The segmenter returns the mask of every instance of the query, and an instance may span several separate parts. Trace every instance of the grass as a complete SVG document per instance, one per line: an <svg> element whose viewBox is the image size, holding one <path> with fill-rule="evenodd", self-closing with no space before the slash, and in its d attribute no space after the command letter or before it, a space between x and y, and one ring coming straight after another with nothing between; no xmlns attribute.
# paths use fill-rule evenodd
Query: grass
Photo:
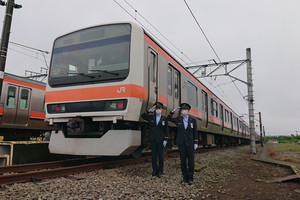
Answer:
<svg viewBox="0 0 300 200"><path fill-rule="evenodd" d="M268 155L272 157L273 159L277 160L281 160L300 164L300 146L299 144L289 143L281 143L277 144L270 144L268 150Z"/></svg>
<svg viewBox="0 0 300 200"><path fill-rule="evenodd" d="M300 154L300 146L299 144L291 143L280 143L278 144L277 144L273 146L275 151L284 152L289 152L296 153Z"/></svg>

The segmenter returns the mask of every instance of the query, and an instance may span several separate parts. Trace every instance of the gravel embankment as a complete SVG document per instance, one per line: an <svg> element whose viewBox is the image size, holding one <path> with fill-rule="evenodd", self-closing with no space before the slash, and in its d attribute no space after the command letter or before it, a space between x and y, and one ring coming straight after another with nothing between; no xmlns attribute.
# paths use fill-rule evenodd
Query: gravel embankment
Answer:
<svg viewBox="0 0 300 200"><path fill-rule="evenodd" d="M206 166L199 171L195 173L194 185L183 184L179 183L182 178L181 174L179 158L169 158L165 160L164 175L161 179L157 177L151 177L151 171L152 171L150 162L118 168L100 170L74 175L83 179L78 180L67 178L60 178L44 180L38 183L27 183L8 185L5 190L0 191L0 199L92 199L196 199L205 199L212 196L209 192L216 184L225 181L231 181L236 179L237 175L233 171L236 165L237 160L249 152L249 146L245 146L236 148L210 152L203 154L195 154L195 163L200 163ZM222 188L213 188L216 190L222 193Z"/></svg>

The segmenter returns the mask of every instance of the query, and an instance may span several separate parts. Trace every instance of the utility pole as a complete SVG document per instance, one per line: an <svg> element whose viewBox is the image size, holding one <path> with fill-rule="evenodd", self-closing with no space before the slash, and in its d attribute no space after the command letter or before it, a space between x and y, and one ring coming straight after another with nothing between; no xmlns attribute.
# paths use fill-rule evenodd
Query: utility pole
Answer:
<svg viewBox="0 0 300 200"><path fill-rule="evenodd" d="M249 116L250 130L251 149L251 153L253 154L256 154L256 139L254 121L254 108L253 85L252 73L251 56L251 49L249 48L246 49L247 67L247 73L248 99Z"/></svg>
<svg viewBox="0 0 300 200"><path fill-rule="evenodd" d="M261 143L261 147L263 147L263 138L262 133L263 135L262 125L261 112L259 112L259 116L260 130L260 137Z"/></svg>
<svg viewBox="0 0 300 200"><path fill-rule="evenodd" d="M196 71L190 72L197 78L212 77L227 76L233 79L241 82L247 85L248 89L248 101L249 117L250 131L251 149L251 153L256 154L256 144L255 146L256 139L254 117L254 110L253 83L252 78L251 53L251 49L247 47L246 52L246 56L248 57L244 60L238 60L234 61L222 62L218 63L214 60L213 59L214 63L207 64L201 65L189 66L185 68L191 70L192 69ZM245 64L247 65L247 81L242 80L231 74L233 71L240 67ZM216 67L216 68L206 75L206 68L209 67ZM222 74L216 74L217 70L224 68L225 72ZM238 64L236 67L230 70L229 71L228 66L233 64ZM201 72L201 76L195 76L200 72ZM204 68L204 71L200 71L203 70Z"/></svg>
<svg viewBox="0 0 300 200"><path fill-rule="evenodd" d="M264 126L263 125L263 128L264 140L265 145L266 143L265 130Z"/></svg>
<svg viewBox="0 0 300 200"><path fill-rule="evenodd" d="M13 10L14 8L18 9L22 7L23 6L14 3L14 0L8 0L6 4L5 2L1 0L0 1L0 5L4 6L6 5L6 10L3 27L1 39L0 54L0 98L1 96L2 88L4 76L6 59L7 55L8 46L10 33L12 18L13 14ZM0 107L2 107L1 104Z"/></svg>

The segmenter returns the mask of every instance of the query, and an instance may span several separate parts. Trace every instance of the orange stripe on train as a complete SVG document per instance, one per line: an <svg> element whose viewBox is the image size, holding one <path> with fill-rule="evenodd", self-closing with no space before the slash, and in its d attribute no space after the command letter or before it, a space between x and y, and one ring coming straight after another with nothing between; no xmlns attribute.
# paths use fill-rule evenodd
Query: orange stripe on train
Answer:
<svg viewBox="0 0 300 200"><path fill-rule="evenodd" d="M4 77L3 81L15 84L24 86L32 88L40 89L41 90L45 90L45 87L44 86L36 85L31 83L27 83L22 81L12 79Z"/></svg>
<svg viewBox="0 0 300 200"><path fill-rule="evenodd" d="M0 115L4 114L3 113L3 108L0 108Z"/></svg>
<svg viewBox="0 0 300 200"><path fill-rule="evenodd" d="M202 118L202 112L201 112L197 110L192 108L192 110L191 108L189 112L192 116L193 115L197 117Z"/></svg>
<svg viewBox="0 0 300 200"><path fill-rule="evenodd" d="M119 98L123 98L130 97L137 98L145 100L147 100L148 96L148 93L147 88L140 86L132 84L124 84L126 85L106 86L90 88L85 88L65 90L55 91L48 91L46 92L45 101L46 103L59 102L79 101L94 100L100 99Z"/></svg>
<svg viewBox="0 0 300 200"><path fill-rule="evenodd" d="M164 96L160 94L158 96L158 101L164 104L164 105L168 105L168 101L167 97Z"/></svg>
<svg viewBox="0 0 300 200"><path fill-rule="evenodd" d="M31 112L30 115L31 118L36 118L45 119L45 113L33 112Z"/></svg>

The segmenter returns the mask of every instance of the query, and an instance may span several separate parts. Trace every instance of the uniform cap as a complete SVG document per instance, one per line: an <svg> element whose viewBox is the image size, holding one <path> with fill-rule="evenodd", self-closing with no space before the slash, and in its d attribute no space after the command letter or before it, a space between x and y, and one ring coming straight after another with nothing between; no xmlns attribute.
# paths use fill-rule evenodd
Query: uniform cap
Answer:
<svg viewBox="0 0 300 200"><path fill-rule="evenodd" d="M157 107L155 108L163 108L163 104L161 102L157 102L153 105Z"/></svg>
<svg viewBox="0 0 300 200"><path fill-rule="evenodd" d="M191 106L187 103L184 103L180 104L181 109L186 109L190 110L191 108Z"/></svg>

